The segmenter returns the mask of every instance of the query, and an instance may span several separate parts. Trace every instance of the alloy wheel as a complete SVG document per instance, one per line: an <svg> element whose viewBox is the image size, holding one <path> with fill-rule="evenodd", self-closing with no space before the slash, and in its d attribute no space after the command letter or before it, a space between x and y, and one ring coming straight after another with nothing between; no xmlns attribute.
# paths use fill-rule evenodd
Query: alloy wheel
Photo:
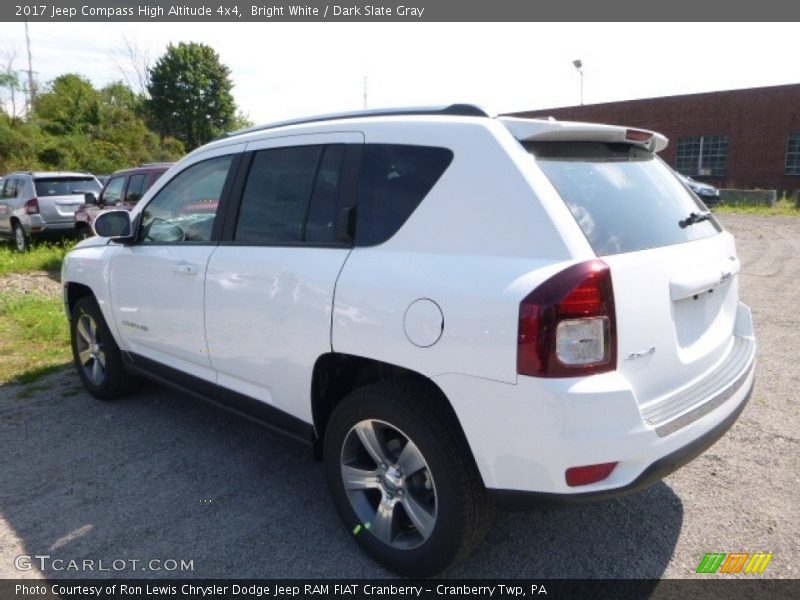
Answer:
<svg viewBox="0 0 800 600"><path fill-rule="evenodd" d="M437 494L430 468L419 449L409 437L397 428L384 421L369 419L355 424L344 439L341 455L341 475L347 497L361 524L367 530L380 541L394 548L407 550L421 545L429 538L435 526L437 514Z"/></svg>
<svg viewBox="0 0 800 600"><path fill-rule="evenodd" d="M102 346L98 339L97 332L97 322L88 314L84 313L80 315L76 327L76 342L79 361L84 373L91 383L96 386L102 385L106 374L106 356Z"/></svg>

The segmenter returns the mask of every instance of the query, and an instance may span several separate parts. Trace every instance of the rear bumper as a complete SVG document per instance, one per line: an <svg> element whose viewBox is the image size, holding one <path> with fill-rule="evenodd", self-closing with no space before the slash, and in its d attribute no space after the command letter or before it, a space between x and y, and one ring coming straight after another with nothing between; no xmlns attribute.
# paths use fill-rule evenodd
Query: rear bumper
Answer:
<svg viewBox="0 0 800 600"><path fill-rule="evenodd" d="M73 234L74 230L74 221L48 222L44 221L40 215L36 214L21 218L20 220L27 235L34 237L56 237Z"/></svg>
<svg viewBox="0 0 800 600"><path fill-rule="evenodd" d="M503 504L516 503L515 496L532 496L523 503L559 500L572 501L595 500L627 493L653 483L692 459L712 444L731 426L743 409L752 390L755 370L755 345L749 308L740 304L737 316L736 332L725 355L709 372L656 403L640 406L629 383L619 371L584 378L550 379L520 377L515 385L454 374L433 377L451 402L471 448L485 485L492 496ZM566 484L565 473L569 468L613 462L617 464L608 477L595 483L573 487Z"/></svg>
<svg viewBox="0 0 800 600"><path fill-rule="evenodd" d="M621 487L594 492L567 494L560 494L499 489L488 489L489 499L498 507L514 510L563 504L576 504L611 499L639 491L661 480L700 455L720 439L736 421L743 410L752 393L755 378L751 378L749 387L743 399L731 414L705 434L679 449L655 461L649 466L632 482Z"/></svg>

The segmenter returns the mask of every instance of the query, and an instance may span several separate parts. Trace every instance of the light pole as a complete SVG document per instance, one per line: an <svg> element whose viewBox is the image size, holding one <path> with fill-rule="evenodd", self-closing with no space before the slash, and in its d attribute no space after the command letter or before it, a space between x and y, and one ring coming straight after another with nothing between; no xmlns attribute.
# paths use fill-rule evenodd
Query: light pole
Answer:
<svg viewBox="0 0 800 600"><path fill-rule="evenodd" d="M584 104L583 83L583 77L582 62L579 58L573 61L573 65L579 73L580 77L580 104L582 105Z"/></svg>

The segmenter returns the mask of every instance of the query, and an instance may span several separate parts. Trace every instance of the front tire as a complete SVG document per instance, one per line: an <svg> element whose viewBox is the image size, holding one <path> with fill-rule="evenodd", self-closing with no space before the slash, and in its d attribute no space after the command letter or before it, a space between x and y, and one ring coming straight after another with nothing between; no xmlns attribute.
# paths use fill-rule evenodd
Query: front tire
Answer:
<svg viewBox="0 0 800 600"><path fill-rule="evenodd" d="M102 400L110 400L123 395L132 388L132 380L125 370L120 351L104 319L101 311L95 299L87 296L78 300L72 310L70 326L73 357L78 374L86 390L95 397Z"/></svg>
<svg viewBox="0 0 800 600"><path fill-rule="evenodd" d="M347 529L368 554L400 575L424 577L441 572L468 554L480 541L488 528L491 516L489 503L472 456L453 416L440 405L440 397L426 385L412 380L388 380L354 391L336 407L327 425L324 444L325 469L334 502Z"/></svg>
<svg viewBox="0 0 800 600"><path fill-rule="evenodd" d="M82 226L77 230L76 235L76 241L80 242L91 237L92 237L92 232L89 226Z"/></svg>

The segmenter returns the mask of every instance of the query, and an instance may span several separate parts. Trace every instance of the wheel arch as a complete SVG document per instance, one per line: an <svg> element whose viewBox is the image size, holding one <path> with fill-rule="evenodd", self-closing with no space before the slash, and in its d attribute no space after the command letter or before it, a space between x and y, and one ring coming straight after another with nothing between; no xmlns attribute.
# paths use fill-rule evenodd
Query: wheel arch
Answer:
<svg viewBox="0 0 800 600"><path fill-rule="evenodd" d="M89 296L96 299L96 296L89 286L75 282L67 282L65 298L68 317L71 318L72 312L76 303L82 298Z"/></svg>
<svg viewBox="0 0 800 600"><path fill-rule="evenodd" d="M313 424L316 435L314 448L315 458L320 459L322 455L321 449L328 421L335 407L351 392L376 382L389 379L409 379L426 388L453 420L462 439L469 446L464 431L448 397L434 381L419 372L396 365L360 356L333 352L321 355L314 365L311 388L311 397Z"/></svg>

